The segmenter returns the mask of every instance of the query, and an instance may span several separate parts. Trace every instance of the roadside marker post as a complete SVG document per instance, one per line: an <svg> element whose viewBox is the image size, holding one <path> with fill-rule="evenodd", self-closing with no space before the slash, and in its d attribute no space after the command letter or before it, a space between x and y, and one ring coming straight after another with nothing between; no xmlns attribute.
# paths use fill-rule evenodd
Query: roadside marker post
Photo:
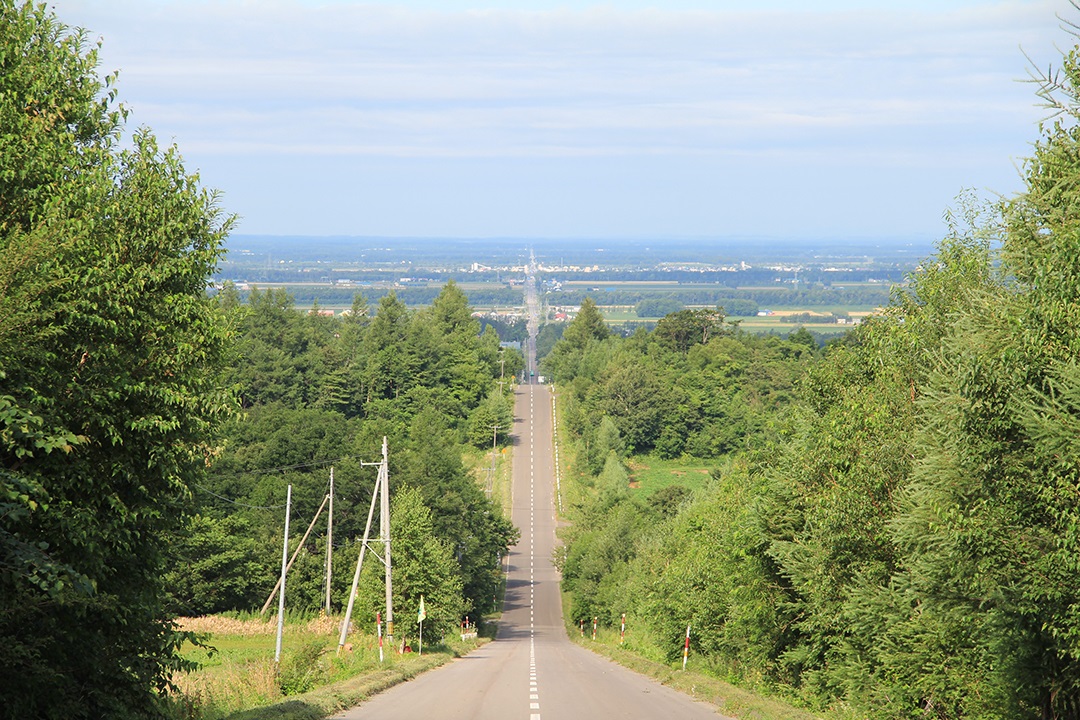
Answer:
<svg viewBox="0 0 1080 720"><path fill-rule="evenodd" d="M384 660L383 641L382 621L381 612L377 612L377 634L378 638L379 660L381 664Z"/></svg>
<svg viewBox="0 0 1080 720"><path fill-rule="evenodd" d="M592 640L596 640L597 635L598 617L594 616L593 625L592 636Z"/></svg>
<svg viewBox="0 0 1080 720"><path fill-rule="evenodd" d="M424 598L421 594L417 618L419 626L418 643L418 652L419 656L422 656L422 634L423 622L426 617L426 612Z"/></svg>
<svg viewBox="0 0 1080 720"><path fill-rule="evenodd" d="M627 614L623 613L621 618L620 639L620 644L624 643L625 636L626 622L626 615Z"/></svg>
<svg viewBox="0 0 1080 720"><path fill-rule="evenodd" d="M690 645L690 633L691 627L689 624L687 627L685 639L683 659L682 669L685 671L687 663L689 647Z"/></svg>

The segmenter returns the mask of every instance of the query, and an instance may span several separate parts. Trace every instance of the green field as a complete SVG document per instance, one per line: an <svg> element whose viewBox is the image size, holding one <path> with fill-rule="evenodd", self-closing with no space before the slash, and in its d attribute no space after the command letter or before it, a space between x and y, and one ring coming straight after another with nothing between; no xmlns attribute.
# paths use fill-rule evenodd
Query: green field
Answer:
<svg viewBox="0 0 1080 720"><path fill-rule="evenodd" d="M851 329L853 325L841 325L834 322L814 322L798 323L784 322L781 318L787 314L813 313L821 315L844 313L856 318L863 317L876 311L878 308L863 306L824 306L809 308L779 307L773 309L776 314L767 316L737 317L729 317L728 321L737 321L742 329L757 332L772 332L785 335L801 326L822 334L841 334ZM662 319L658 317L639 317L632 306L601 306L600 310L608 323L616 325L655 323Z"/></svg>
<svg viewBox="0 0 1080 720"><path fill-rule="evenodd" d="M177 689L173 696L180 717L219 720L247 710L243 717L255 720L295 716L297 706L309 712L302 717L327 716L342 708L356 704L369 695L461 655L483 643L485 639L462 642L454 635L440 642L425 642L423 657L414 652L398 654L395 648L385 647L382 662L379 658L378 643L371 627L367 633L351 632L344 653L336 653L341 617L316 617L309 620L291 619L286 623L280 664L275 664L276 620L272 614L265 619L252 618L241 620L226 615L177 619L183 629L196 631L213 650L187 643L181 650L185 659L199 663L199 669L172 677ZM415 636L407 639L415 646ZM398 627L411 627L406 621Z"/></svg>
<svg viewBox="0 0 1080 720"><path fill-rule="evenodd" d="M690 490L695 490L703 486L709 479L709 473L713 465L704 460L680 458L673 460L664 460L651 456L632 456L627 462L632 490L647 497L660 489L675 485L680 485Z"/></svg>

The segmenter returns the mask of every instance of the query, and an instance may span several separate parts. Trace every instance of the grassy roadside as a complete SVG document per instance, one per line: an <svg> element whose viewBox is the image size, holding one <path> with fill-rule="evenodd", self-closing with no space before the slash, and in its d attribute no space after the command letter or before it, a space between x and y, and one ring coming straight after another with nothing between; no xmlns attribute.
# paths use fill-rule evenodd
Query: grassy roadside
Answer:
<svg viewBox="0 0 1080 720"><path fill-rule="evenodd" d="M172 696L172 717L187 720L244 720L324 718L358 704L377 693L464 655L491 640L484 638L462 642L454 635L439 643L425 644L424 654L406 653L400 655L389 647L384 648L384 660L380 662L376 637L359 633L351 634L344 653L337 655L337 629L341 619L321 617L287 622L280 666L273 663L276 622L259 618L239 619L222 616L180 619L181 626L202 634L214 651L188 644L181 650L184 656L201 664L199 671L175 675L176 692Z"/></svg>
<svg viewBox="0 0 1080 720"><path fill-rule="evenodd" d="M786 703L781 700L756 694L694 670L692 662L686 670L647 659L619 646L617 633L609 632L598 635L597 641L591 641L588 629L584 639L573 628L569 628L568 632L572 641L622 666L690 696L716 705L722 714L742 720L820 720L824 717Z"/></svg>
<svg viewBox="0 0 1080 720"><path fill-rule="evenodd" d="M225 716L226 720L320 720L355 706L375 695L400 683L405 682L429 670L439 667L464 654L461 649L451 648L425 652L424 656L410 655L391 666L374 672L369 672L261 707L236 712Z"/></svg>
<svg viewBox="0 0 1080 720"><path fill-rule="evenodd" d="M745 720L851 720L842 710L819 714L795 706L779 698L762 694L728 683L702 670L703 659L691 653L687 670L681 670L681 663L671 665L648 658L634 650L634 639L628 634L626 645L620 644L619 628L598 628L596 640L592 640L592 629L586 625L583 632L569 621L571 595L563 591L563 616L567 621L567 633L570 640L633 671L651 678L666 686L717 706L721 714ZM649 456L636 456L629 459L631 492L648 495L662 488L676 484L695 489L707 480L710 466L708 462L684 458L666 461ZM564 524L573 524L575 508L584 505L590 496L591 488L586 486L584 473L576 470L573 444L562 430L562 404L556 395L557 422L556 427L557 438L563 450L560 455L564 492L570 500L565 507L569 514L560 518Z"/></svg>
<svg viewBox="0 0 1080 720"><path fill-rule="evenodd" d="M490 448L483 450L472 448L462 456L463 464L481 489L485 490L497 506L501 507L505 516L510 517L512 501L511 486L511 470L512 446L501 446L496 454L494 476L491 472L492 461Z"/></svg>
<svg viewBox="0 0 1080 720"><path fill-rule="evenodd" d="M819 715L787 703L780 699L759 694L731 684L694 669L697 662L692 656L685 672L679 664L671 665L646 658L621 644L618 629L601 627L597 631L596 641L592 639L592 630L588 627L581 633L578 627L568 623L566 630L571 641L630 670L651 678L662 684L692 697L715 705L723 715L744 720L842 720L842 716L837 714ZM570 594L563 592L564 618L569 617Z"/></svg>

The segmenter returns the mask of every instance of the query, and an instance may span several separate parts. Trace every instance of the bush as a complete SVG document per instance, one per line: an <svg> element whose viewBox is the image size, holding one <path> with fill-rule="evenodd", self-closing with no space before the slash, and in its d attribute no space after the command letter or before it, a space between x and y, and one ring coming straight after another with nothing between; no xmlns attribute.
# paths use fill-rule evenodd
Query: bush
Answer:
<svg viewBox="0 0 1080 720"><path fill-rule="evenodd" d="M307 692L326 681L326 668L321 658L325 651L325 643L321 640L312 640L287 656L280 666L278 676L278 683L283 695L288 696L295 695Z"/></svg>

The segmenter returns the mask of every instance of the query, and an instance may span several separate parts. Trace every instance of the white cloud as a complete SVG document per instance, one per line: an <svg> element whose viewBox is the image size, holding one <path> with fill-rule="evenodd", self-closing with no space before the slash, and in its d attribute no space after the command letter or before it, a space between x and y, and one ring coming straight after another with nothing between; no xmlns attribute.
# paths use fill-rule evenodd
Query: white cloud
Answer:
<svg viewBox="0 0 1080 720"><path fill-rule="evenodd" d="M582 158L713 158L731 173L729 161L843 166L980 172L990 156L1007 165L1026 150L1039 116L1030 87L1016 82L1026 71L1021 45L1043 64L1055 58L1053 43L1064 39L1054 15L1068 10L1068 1L1002 2L912 3L835 2L828 5L774 0L767 10L746 10L760 3L682 1L680 10L573 5L560 7L538 0L528 12L491 1L480 9L437 10L416 2L409 5L277 2L55 1L63 20L87 26L104 37L103 67L121 69L120 91L139 124L146 123L205 167L220 158L312 157L401 159Z"/></svg>
<svg viewBox="0 0 1080 720"><path fill-rule="evenodd" d="M879 110L884 103L907 109L893 118L899 123L948 123L954 107L1023 96L1009 82L1024 72L1016 35L1035 41L1046 26L1047 4L938 16L930 29L926 17L867 12L824 15L619 12L609 9L531 13L496 11L451 14L418 12L366 6L308 10L279 5L270 13L233 3L202 7L198 15L185 14L185 6L166 6L157 19L174 33L143 33L104 55L126 68L121 77L133 105L154 128L166 117L148 111L171 103L204 105L208 111L248 108L273 117L275 108L288 107L297 124L290 131L317 137L332 131L342 103L395 122L407 106L408 129L419 115L430 115L429 131L442 127L453 145L462 123L492 127L508 121L541 134L555 125L588 133L599 128L653 127L667 115L672 131L753 117L770 125L788 121L832 126L842 116L847 124L888 122ZM197 124L177 131L200 132Z"/></svg>

